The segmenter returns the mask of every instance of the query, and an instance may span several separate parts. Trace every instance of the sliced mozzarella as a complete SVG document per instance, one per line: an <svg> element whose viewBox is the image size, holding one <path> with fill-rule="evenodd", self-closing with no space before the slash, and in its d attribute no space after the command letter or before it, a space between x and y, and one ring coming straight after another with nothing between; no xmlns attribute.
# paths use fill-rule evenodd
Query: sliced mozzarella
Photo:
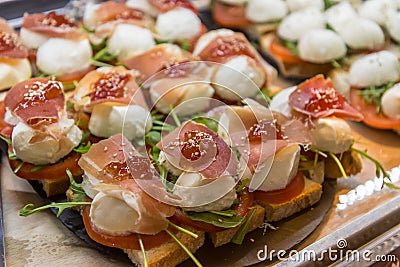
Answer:
<svg viewBox="0 0 400 267"><path fill-rule="evenodd" d="M349 2L345 1L335 5L326 10L325 13L327 19L327 23L332 27L335 29L345 26L348 19L355 18L359 15L357 13L355 10Z"/></svg>
<svg viewBox="0 0 400 267"><path fill-rule="evenodd" d="M195 211L199 212L203 211L222 210L229 208L233 203L236 198L236 192L234 188L236 184L235 179L231 176L223 176L216 179L206 179L199 173L194 173L184 172L179 177L175 184L173 191L173 194L179 196L182 200L181 205L187 210Z"/></svg>
<svg viewBox="0 0 400 267"><path fill-rule="evenodd" d="M118 58L121 59L129 58L136 55L141 53L155 46L155 42L152 34L150 30L144 28L129 24L119 24L115 29L115 30L108 40L107 45L109 52L114 55L118 55Z"/></svg>
<svg viewBox="0 0 400 267"><path fill-rule="evenodd" d="M95 177L87 173L84 173L82 176L82 181L81 185L83 190L84 190L86 195L92 199L100 192L94 188L101 183L101 181Z"/></svg>
<svg viewBox="0 0 400 267"><path fill-rule="evenodd" d="M272 0L268 1L262 0L249 0L248 5L247 3L245 14L247 19L253 22L258 23L280 20L282 18L288 13L288 8L284 0Z"/></svg>
<svg viewBox="0 0 400 267"><path fill-rule="evenodd" d="M158 15L158 10L148 3L148 0L127 0L125 4L129 7L139 10L143 11L145 13L150 15L154 17Z"/></svg>
<svg viewBox="0 0 400 267"><path fill-rule="evenodd" d="M306 61L314 63L326 63L339 58L343 57L347 51L346 46L344 42L337 33L327 29L317 29L306 32L299 40L297 47L301 58Z"/></svg>
<svg viewBox="0 0 400 267"><path fill-rule="evenodd" d="M157 32L162 40L170 40L189 39L194 37L200 33L201 29L201 21L197 15L190 10L185 8L176 8L172 10L158 15L155 27Z"/></svg>
<svg viewBox="0 0 400 267"><path fill-rule="evenodd" d="M398 83L386 91L383 95L381 99L381 104L383 113L390 118L396 119L400 119L400 83Z"/></svg>
<svg viewBox="0 0 400 267"><path fill-rule="evenodd" d="M349 149L354 141L350 126L345 120L339 118L331 117L329 118L321 118L314 121L315 127L311 132L314 139L314 143L315 147L322 151L331 152L335 154L343 153Z"/></svg>
<svg viewBox="0 0 400 267"><path fill-rule="evenodd" d="M175 113L180 116L188 115L203 111L209 107L211 98L214 94L214 90L208 82L200 83L190 83L177 87L171 87L172 90L165 95L160 95L158 91L154 89L154 86L159 86L159 82L162 86L164 81L165 80L160 80L155 82L150 89L150 95L152 100L155 105L156 109L162 113L167 114L171 113L171 104L175 109Z"/></svg>
<svg viewBox="0 0 400 267"><path fill-rule="evenodd" d="M383 44L384 44L384 35L383 31L379 25L375 22L371 20L363 18L351 18L347 20L346 19L345 23L338 28L336 30L350 48L357 49L372 49Z"/></svg>
<svg viewBox="0 0 400 267"><path fill-rule="evenodd" d="M195 47L194 48L193 54L196 55L200 54L200 53L203 49L207 47L208 44L216 38L218 37L229 36L235 33L232 30L223 28L221 29L213 30L206 33L201 36L196 43Z"/></svg>
<svg viewBox="0 0 400 267"><path fill-rule="evenodd" d="M12 58L0 58L0 90L8 89L18 83L28 79L31 77L31 67L30 63L28 59Z"/></svg>
<svg viewBox="0 0 400 267"><path fill-rule="evenodd" d="M347 70L339 69L331 72L331 74L329 75L334 85L334 86L337 90L338 91L346 97L346 99L349 99L351 86L349 78L349 73Z"/></svg>
<svg viewBox="0 0 400 267"><path fill-rule="evenodd" d="M105 233L113 235L126 235L135 232L135 224L139 217L139 215L135 208L138 208L138 204L132 192L120 190L115 190L105 193L101 192L96 195L91 204L90 213L91 222L96 226L96 228Z"/></svg>
<svg viewBox="0 0 400 267"><path fill-rule="evenodd" d="M253 97L259 92L259 88L265 83L265 73L256 62L254 59L244 55L242 56L237 56L230 59L223 65L216 68L211 80L218 95L222 98L231 101L241 100L248 97ZM241 76L238 72L242 74Z"/></svg>
<svg viewBox="0 0 400 267"><path fill-rule="evenodd" d="M276 111L279 112L288 117L291 117L292 108L289 105L289 97L291 93L295 91L297 87L293 86L294 87L287 88L281 91L273 97L272 101L270 102L270 106L269 106L272 111Z"/></svg>
<svg viewBox="0 0 400 267"><path fill-rule="evenodd" d="M262 164L258 166L251 180L261 180L263 181L258 188L250 188L250 190L272 191L275 190L283 189L292 181L293 177L297 174L300 158L300 146L296 144L291 144L284 148L274 155L270 157Z"/></svg>
<svg viewBox="0 0 400 267"><path fill-rule="evenodd" d="M286 2L290 10L290 12L292 12L310 7L314 7L321 11L324 10L324 1L322 0L286 0Z"/></svg>
<svg viewBox="0 0 400 267"><path fill-rule="evenodd" d="M390 37L397 42L400 43L400 12L394 11L389 11L386 17L385 24L386 28L389 33Z"/></svg>
<svg viewBox="0 0 400 267"><path fill-rule="evenodd" d="M135 138L141 138L151 129L152 123L151 117L149 111L140 106L135 105L125 106L120 106L107 103L102 103L94 106L89 122L89 129L91 133L97 136L106 138L118 133L122 133L127 139L131 140Z"/></svg>
<svg viewBox="0 0 400 267"><path fill-rule="evenodd" d="M22 122L17 123L12 132L12 145L15 153L18 158L25 162L31 163L36 165L54 163L68 154L80 143L82 136L81 130L74 124L74 120L68 119L65 114L57 123L56 122L46 127L46 133L32 128Z"/></svg>
<svg viewBox="0 0 400 267"><path fill-rule="evenodd" d="M34 32L24 28L21 28L20 33L20 39L24 46L28 47L26 48L36 49L49 39L48 38L46 35Z"/></svg>
<svg viewBox="0 0 400 267"><path fill-rule="evenodd" d="M367 0L359 7L358 12L361 17L369 19L374 21L381 25L384 25L386 15L389 10L393 10L393 11L397 10L397 4L395 1L391 0Z"/></svg>
<svg viewBox="0 0 400 267"><path fill-rule="evenodd" d="M283 19L278 28L278 35L284 39L292 41L296 41L307 32L314 29L324 29L326 25L326 21L323 13L318 9L313 7L301 10L292 13Z"/></svg>
<svg viewBox="0 0 400 267"><path fill-rule="evenodd" d="M399 62L397 58L393 53L386 51L379 51L381 52L372 53L365 56L357 60L351 65L349 73L349 79L352 86L362 87L366 87L374 85L381 85L390 81L398 81L400 78L400 71Z"/></svg>
<svg viewBox="0 0 400 267"><path fill-rule="evenodd" d="M98 23L97 21L98 19L96 13L97 10L100 6L100 4L95 4L92 2L88 2L85 7L85 10L83 16L83 23L88 29L93 30L95 29Z"/></svg>
<svg viewBox="0 0 400 267"><path fill-rule="evenodd" d="M68 73L72 73L89 67L92 56L92 50L89 41L85 39L80 41L74 41L58 38L51 38L40 46L37 52L37 61L36 61L38 68L48 74L55 74L60 75Z"/></svg>

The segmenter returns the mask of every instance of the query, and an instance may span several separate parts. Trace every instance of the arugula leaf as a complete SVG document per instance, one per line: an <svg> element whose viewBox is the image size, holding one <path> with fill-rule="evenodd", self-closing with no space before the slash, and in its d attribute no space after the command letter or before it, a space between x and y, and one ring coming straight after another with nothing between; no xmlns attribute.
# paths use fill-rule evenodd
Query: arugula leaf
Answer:
<svg viewBox="0 0 400 267"><path fill-rule="evenodd" d="M86 194L82 187L82 185L76 182L70 170L66 168L66 172L70 182L70 187L73 193L77 195L72 201L73 202L75 202L83 200L86 196Z"/></svg>
<svg viewBox="0 0 400 267"><path fill-rule="evenodd" d="M326 10L333 6L337 4L337 2L332 0L324 0L324 4L325 10Z"/></svg>
<svg viewBox="0 0 400 267"><path fill-rule="evenodd" d="M112 61L117 59L117 55L114 55L109 52L107 47L105 47L99 51L94 55L93 60L98 61L103 61L107 62Z"/></svg>
<svg viewBox="0 0 400 267"><path fill-rule="evenodd" d="M168 233L181 247L198 267L202 267L202 265L192 253L175 235L175 234L168 229L163 230Z"/></svg>
<svg viewBox="0 0 400 267"><path fill-rule="evenodd" d="M75 109L74 104L69 100L67 100L66 103L66 107L69 111L70 110L74 111Z"/></svg>
<svg viewBox="0 0 400 267"><path fill-rule="evenodd" d="M190 42L186 40L182 39L183 40L179 40L177 41L178 45L182 48L181 49L188 51L190 51L190 50L192 46Z"/></svg>
<svg viewBox="0 0 400 267"><path fill-rule="evenodd" d="M8 156L10 160L17 160L18 159L14 152L12 150L8 150Z"/></svg>
<svg viewBox="0 0 400 267"><path fill-rule="evenodd" d="M58 217L60 216L64 209L74 207L86 205L91 205L91 202L64 202L60 203L53 203L36 208L35 207L34 209L35 205L31 203L26 205L22 208L21 209L19 213L20 216L28 216L34 213L45 210L50 208L54 208L58 209L57 216Z"/></svg>
<svg viewBox="0 0 400 267"><path fill-rule="evenodd" d="M346 173L343 167L343 166L340 161L334 153L330 152L327 154L334 160L342 175L344 179L348 178Z"/></svg>
<svg viewBox="0 0 400 267"><path fill-rule="evenodd" d="M161 139L161 134L159 132L155 131L149 131L145 136L145 142L152 147L154 147Z"/></svg>
<svg viewBox="0 0 400 267"><path fill-rule="evenodd" d="M198 238L198 235L190 231L175 224L170 221L168 222L170 226L182 232L195 238Z"/></svg>
<svg viewBox="0 0 400 267"><path fill-rule="evenodd" d="M186 213L189 218L196 221L200 221L205 222L211 224L215 226L226 228L233 228L241 224L243 220L243 217L234 215L229 217L216 214L209 212L194 212L188 211Z"/></svg>
<svg viewBox="0 0 400 267"><path fill-rule="evenodd" d="M90 141L88 141L85 145L82 143L77 147L72 150L78 153L83 154L87 153L91 146L92 145Z"/></svg>
<svg viewBox="0 0 400 267"><path fill-rule="evenodd" d="M87 26L82 23L79 24L79 28L80 28L86 32L89 33L94 33L95 31L96 30L92 30L87 27Z"/></svg>
<svg viewBox="0 0 400 267"><path fill-rule="evenodd" d="M248 229L253 218L255 214L256 210L255 208L252 208L252 211L250 215L247 219L245 223L243 224L235 235L232 239L232 242L235 244L241 245L244 239L244 238L248 231Z"/></svg>
<svg viewBox="0 0 400 267"><path fill-rule="evenodd" d="M48 164L45 164L41 165L37 165L31 168L30 172L33 173L38 171L46 167L47 165L48 167Z"/></svg>
<svg viewBox="0 0 400 267"><path fill-rule="evenodd" d="M283 40L283 44L295 55L298 56L300 55L298 49L297 50L297 45L295 41Z"/></svg>
<svg viewBox="0 0 400 267"><path fill-rule="evenodd" d="M247 178L242 180L240 185L236 190L237 193L241 194L245 188L250 182L251 181Z"/></svg>
<svg viewBox="0 0 400 267"><path fill-rule="evenodd" d="M217 133L218 131L218 122L215 120L211 118L203 117L197 117L193 119L194 122L199 123L204 125L208 128Z"/></svg>
<svg viewBox="0 0 400 267"><path fill-rule="evenodd" d="M237 211L236 210L228 209L229 210L215 211L209 211L209 212L214 214L228 217L232 217L237 214Z"/></svg>
<svg viewBox="0 0 400 267"><path fill-rule="evenodd" d="M381 111L381 99L384 93L394 85L394 82L389 82L380 86L370 86L362 90L357 90L357 95L362 96L364 101L367 103L376 105L376 113L380 113Z"/></svg>
<svg viewBox="0 0 400 267"><path fill-rule="evenodd" d="M18 173L19 170L23 167L24 163L22 160L13 171L14 173Z"/></svg>
<svg viewBox="0 0 400 267"><path fill-rule="evenodd" d="M9 145L13 144L12 143L11 139L2 135L0 135L0 139L4 141Z"/></svg>

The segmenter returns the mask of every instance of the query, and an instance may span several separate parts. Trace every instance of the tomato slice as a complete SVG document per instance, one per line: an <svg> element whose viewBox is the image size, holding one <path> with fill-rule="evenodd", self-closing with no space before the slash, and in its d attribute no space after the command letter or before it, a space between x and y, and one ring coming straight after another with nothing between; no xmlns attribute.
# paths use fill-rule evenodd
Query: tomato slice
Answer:
<svg viewBox="0 0 400 267"><path fill-rule="evenodd" d="M361 113L362 113L364 117L363 122L367 125L374 128L383 129L391 129L400 128L400 120L392 119L384 115L382 112L378 113L376 111L376 105L368 103L364 101L363 97L357 94L358 89L354 88L351 88L350 93L350 101L351 105Z"/></svg>
<svg viewBox="0 0 400 267"><path fill-rule="evenodd" d="M140 250L139 240L137 235L133 234L125 236L114 236L101 233L94 228L92 224L89 216L90 210L90 206L85 206L82 213L83 221L87 232L90 238L99 243L106 246L118 248ZM147 235L141 234L140 236L143 242L145 249L150 249L158 246L166 242L172 238L164 231L162 231L155 235Z"/></svg>
<svg viewBox="0 0 400 267"><path fill-rule="evenodd" d="M297 196L303 191L305 184L305 178L302 172L298 172L296 175L286 188L279 190L270 191L266 192L257 190L254 194L254 197L256 201L273 204L278 204L290 201Z"/></svg>
<svg viewBox="0 0 400 267"><path fill-rule="evenodd" d="M213 18L219 25L230 28L239 28L248 26L252 24L245 16L245 7L243 6L228 5L220 2L221 1L215 1L212 14Z"/></svg>
<svg viewBox="0 0 400 267"><path fill-rule="evenodd" d="M304 63L306 62L299 57L294 54L284 45L275 37L271 42L270 45L270 52L275 56L279 58L283 61L285 62L296 63Z"/></svg>
<svg viewBox="0 0 400 267"><path fill-rule="evenodd" d="M221 231L226 230L226 228L220 227L207 223L200 221L196 221L191 219L186 215L184 213L181 209L177 209L176 213L174 214L173 219L177 221L181 224L190 226L198 230L206 232L217 232ZM253 193L250 193L246 187L240 195L238 199L239 201L238 205L234 206L233 209L237 211L238 216L248 217L250 209L253 205Z"/></svg>
<svg viewBox="0 0 400 267"><path fill-rule="evenodd" d="M78 162L80 158L80 154L76 152L72 152L69 154L59 162L51 165L46 165L39 169L32 172L37 165L30 164L25 162L16 173L17 176L28 180L56 179L67 178L66 169L69 169L74 176L79 176L83 174L83 170L79 167ZM8 159L9 164L12 170L14 170L20 165L22 161L18 160L14 160Z"/></svg>

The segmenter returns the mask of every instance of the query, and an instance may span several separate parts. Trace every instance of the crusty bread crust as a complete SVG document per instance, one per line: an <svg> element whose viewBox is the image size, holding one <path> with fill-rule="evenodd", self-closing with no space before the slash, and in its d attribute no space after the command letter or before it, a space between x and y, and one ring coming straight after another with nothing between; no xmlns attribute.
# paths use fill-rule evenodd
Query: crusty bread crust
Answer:
<svg viewBox="0 0 400 267"><path fill-rule="evenodd" d="M271 222L280 220L288 217L300 211L313 205L319 201L321 197L322 193L322 186L315 182L305 178L305 186L303 192L292 200L284 202L285 203L274 204L262 202L256 202L265 208L266 212L266 220Z"/></svg>
<svg viewBox="0 0 400 267"><path fill-rule="evenodd" d="M70 183L68 178L62 177L63 178L51 179L47 179L39 180L39 181L42 185L43 189L45 192L47 197L53 196L61 194L64 194L69 187Z"/></svg>
<svg viewBox="0 0 400 267"><path fill-rule="evenodd" d="M210 237L215 247L217 247L221 246L230 242L237 232L240 229L241 225L237 226L237 227L222 231L209 233L209 237ZM264 223L265 209L262 207L258 205L257 204L254 208L256 209L255 213L249 225L249 227L247 233L253 231Z"/></svg>
<svg viewBox="0 0 400 267"><path fill-rule="evenodd" d="M270 45L274 38L277 38L275 33L267 33L269 34L262 35L259 40L261 50L263 54L267 56L275 62L279 69L279 73L285 77L292 78L303 78L301 79L308 78L314 76L318 74L326 74L333 69L333 65L329 63L322 64L318 64L306 62L284 62L281 58L277 57L271 53L270 49Z"/></svg>
<svg viewBox="0 0 400 267"><path fill-rule="evenodd" d="M356 174L360 172L362 168L362 162L359 154L351 150L344 152L339 158L342 165L347 175L351 175ZM328 157L325 161L325 177L328 178L332 178L334 179L343 177L335 161L330 157Z"/></svg>
<svg viewBox="0 0 400 267"><path fill-rule="evenodd" d="M167 242L157 247L150 249L146 250L146 254L148 265L150 267L168 267L175 266L184 261L188 259L189 257L176 241L171 239ZM185 226L185 229L189 230L194 233L198 234L198 238L194 238L182 232L178 232L176 235L181 242L193 253L203 245L205 237L205 233L188 226ZM124 249L122 250L127 254L131 261L139 266L144 266L143 255L141 251L142 250Z"/></svg>

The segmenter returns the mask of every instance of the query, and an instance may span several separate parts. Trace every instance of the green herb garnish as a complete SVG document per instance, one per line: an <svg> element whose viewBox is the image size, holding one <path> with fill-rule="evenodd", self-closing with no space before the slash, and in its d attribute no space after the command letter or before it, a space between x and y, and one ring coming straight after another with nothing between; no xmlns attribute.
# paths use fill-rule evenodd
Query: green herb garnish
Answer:
<svg viewBox="0 0 400 267"><path fill-rule="evenodd" d="M82 143L77 147L72 150L78 153L83 154L87 153L91 146L92 145L90 141L89 141L85 144Z"/></svg>
<svg viewBox="0 0 400 267"><path fill-rule="evenodd" d="M24 163L22 160L13 171L15 173L16 173L23 167Z"/></svg>
<svg viewBox="0 0 400 267"><path fill-rule="evenodd" d="M175 224L170 221L169 220L169 225L174 228L184 233L193 237L194 238L198 238L198 235L190 231Z"/></svg>
<svg viewBox="0 0 400 267"><path fill-rule="evenodd" d="M247 219L245 223L243 224L235 235L232 239L232 242L236 244L241 245L244 239L244 238L248 231L251 221L253 218L255 214L256 210L255 208L252 208L252 211L250 215Z"/></svg>
<svg viewBox="0 0 400 267"><path fill-rule="evenodd" d="M298 50L297 47L297 43L295 41L283 40L283 44L290 50L290 52L297 56L299 56L300 55Z"/></svg>
<svg viewBox="0 0 400 267"><path fill-rule="evenodd" d="M362 90L357 90L357 95L362 96L365 102L370 104L374 104L376 107L376 113L380 113L381 111L381 99L384 93L394 85L394 83L393 82L389 82L385 84L380 86L375 86L373 85L366 88Z"/></svg>
<svg viewBox="0 0 400 267"><path fill-rule="evenodd" d="M181 247L189 256L196 265L196 266L201 267L202 267L202 265L192 253L175 235L175 234L170 231L171 230L166 229L165 232L167 232Z"/></svg>
<svg viewBox="0 0 400 267"><path fill-rule="evenodd" d="M38 171L46 167L47 165L48 167L48 164L45 164L41 165L37 165L31 168L30 172L33 173Z"/></svg>
<svg viewBox="0 0 400 267"><path fill-rule="evenodd" d="M337 4L338 3L332 0L324 0L324 4L325 10L326 10L333 6Z"/></svg>
<svg viewBox="0 0 400 267"><path fill-rule="evenodd" d="M53 203L36 208L35 208L34 204L31 203L26 205L20 210L19 215L22 216L28 216L34 213L45 210L50 208L54 208L58 209L57 216L58 217L60 216L64 209L74 207L86 205L91 205L91 202L64 202L60 203Z"/></svg>
<svg viewBox="0 0 400 267"><path fill-rule="evenodd" d="M210 213L223 216L228 217L232 217L237 214L237 211L236 210L228 209L229 210L213 211L209 211Z"/></svg>
<svg viewBox="0 0 400 267"><path fill-rule="evenodd" d="M8 156L10 160L17 160L18 159L14 152L10 150L8 150Z"/></svg>
<svg viewBox="0 0 400 267"><path fill-rule="evenodd" d="M139 244L143 257L144 267L147 267L148 265L147 257L143 242L140 234L138 233L136 233L138 240Z"/></svg>
<svg viewBox="0 0 400 267"><path fill-rule="evenodd" d="M4 141L9 145L13 144L12 143L11 139L2 135L0 135L0 139Z"/></svg>
<svg viewBox="0 0 400 267"><path fill-rule="evenodd" d="M76 182L73 176L73 175L69 169L66 169L66 172L70 182L70 188L73 193L77 195L72 201L73 202L78 202L82 200L86 197L86 194L82 187L82 185Z"/></svg>
<svg viewBox="0 0 400 267"><path fill-rule="evenodd" d="M208 128L217 133L218 131L218 122L211 118L203 117L197 117L193 119L194 122L199 123L204 125Z"/></svg>
<svg viewBox="0 0 400 267"><path fill-rule="evenodd" d="M181 125L181 122L178 117L176 113L175 112L174 108L171 104L169 107L170 109L170 113L176 125L179 126Z"/></svg>
<svg viewBox="0 0 400 267"><path fill-rule="evenodd" d="M218 227L227 228L233 228L241 224L243 220L243 216L232 215L234 216L228 216L216 214L209 212L193 212L189 211L185 213L189 218L196 221L200 221L211 224Z"/></svg>
<svg viewBox="0 0 400 267"><path fill-rule="evenodd" d="M348 178L346 173L343 167L343 166L340 161L334 153L330 152L327 154L333 159L337 166L339 170L343 177L344 178Z"/></svg>
<svg viewBox="0 0 400 267"><path fill-rule="evenodd" d="M237 193L240 194L242 193L245 188L245 187L249 185L250 181L247 177L246 179L241 180L241 184L240 185L236 190Z"/></svg>
<svg viewBox="0 0 400 267"><path fill-rule="evenodd" d="M159 142L160 142L161 138L161 134L159 132L155 131L149 131L145 136L145 143L153 147Z"/></svg>
<svg viewBox="0 0 400 267"><path fill-rule="evenodd" d="M117 56L112 54L109 52L107 47L104 47L94 55L93 60L98 61L103 61L107 62L116 60L117 58Z"/></svg>

